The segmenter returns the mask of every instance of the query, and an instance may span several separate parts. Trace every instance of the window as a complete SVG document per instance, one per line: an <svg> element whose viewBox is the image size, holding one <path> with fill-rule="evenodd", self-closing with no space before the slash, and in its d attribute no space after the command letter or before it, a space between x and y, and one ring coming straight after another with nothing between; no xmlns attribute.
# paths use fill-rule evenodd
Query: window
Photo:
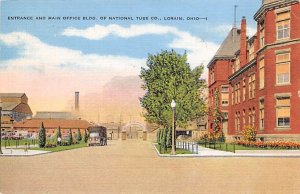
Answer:
<svg viewBox="0 0 300 194"><path fill-rule="evenodd" d="M286 12L282 12L277 14L276 23L277 36L277 40L287 39L290 38L290 12L288 11Z"/></svg>
<svg viewBox="0 0 300 194"><path fill-rule="evenodd" d="M290 127L290 97L288 96L279 96L277 97L276 98L276 111L277 123L277 127L283 128Z"/></svg>
<svg viewBox="0 0 300 194"><path fill-rule="evenodd" d="M238 84L235 84L235 102L236 104L240 103L240 83L236 83Z"/></svg>
<svg viewBox="0 0 300 194"><path fill-rule="evenodd" d="M261 59L259 63L259 87L260 89L264 88L265 78L264 62L264 59Z"/></svg>
<svg viewBox="0 0 300 194"><path fill-rule="evenodd" d="M264 28L264 22L263 20L260 24L260 48L264 47L265 43L265 28L264 30L265 26Z"/></svg>
<svg viewBox="0 0 300 194"><path fill-rule="evenodd" d="M235 61L235 71L238 71L240 68L240 59L238 55Z"/></svg>
<svg viewBox="0 0 300 194"><path fill-rule="evenodd" d="M243 126L245 129L246 123L246 110L244 108L243 113Z"/></svg>
<svg viewBox="0 0 300 194"><path fill-rule="evenodd" d="M229 104L229 86L222 86L221 89L221 98L222 106L228 106Z"/></svg>
<svg viewBox="0 0 300 194"><path fill-rule="evenodd" d="M250 45L249 48L249 62L253 60L255 57L254 47L254 43Z"/></svg>
<svg viewBox="0 0 300 194"><path fill-rule="evenodd" d="M249 87L248 85L249 89L249 99L251 99L255 97L255 74L251 74L253 75L249 76L248 83L249 81Z"/></svg>
<svg viewBox="0 0 300 194"><path fill-rule="evenodd" d="M252 121L252 114L251 109L249 109L248 116L248 125L251 125Z"/></svg>
<svg viewBox="0 0 300 194"><path fill-rule="evenodd" d="M252 111L252 121L251 125L254 126L255 126L255 108L253 108Z"/></svg>
<svg viewBox="0 0 300 194"><path fill-rule="evenodd" d="M290 82L290 53L288 52L284 52L286 53L280 53L276 55L276 83L280 85L281 84L289 84Z"/></svg>
<svg viewBox="0 0 300 194"><path fill-rule="evenodd" d="M210 84L214 83L215 79L214 71L215 70L211 69L210 78Z"/></svg>
<svg viewBox="0 0 300 194"><path fill-rule="evenodd" d="M243 79L243 101L247 100L246 99L246 81L247 80Z"/></svg>
<svg viewBox="0 0 300 194"><path fill-rule="evenodd" d="M235 64L233 62L231 66L232 70L232 74L235 73Z"/></svg>
<svg viewBox="0 0 300 194"><path fill-rule="evenodd" d="M235 117L235 123L236 131L239 131L240 129L240 112L236 112Z"/></svg>
<svg viewBox="0 0 300 194"><path fill-rule="evenodd" d="M265 129L264 128L264 99L261 99L259 102L259 110L260 108L259 115L260 113L259 118L260 125L259 123L259 125L261 130Z"/></svg>
<svg viewBox="0 0 300 194"><path fill-rule="evenodd" d="M231 104L234 105L235 103L234 98L235 100L234 93L234 87L232 87L231 100Z"/></svg>

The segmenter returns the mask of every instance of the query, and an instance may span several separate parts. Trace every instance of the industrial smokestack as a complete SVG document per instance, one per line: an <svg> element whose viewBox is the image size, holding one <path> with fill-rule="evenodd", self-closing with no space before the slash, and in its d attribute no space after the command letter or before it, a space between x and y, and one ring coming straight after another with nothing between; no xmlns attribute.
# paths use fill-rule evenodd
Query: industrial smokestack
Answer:
<svg viewBox="0 0 300 194"><path fill-rule="evenodd" d="M75 111L78 112L79 110L79 92L75 92Z"/></svg>

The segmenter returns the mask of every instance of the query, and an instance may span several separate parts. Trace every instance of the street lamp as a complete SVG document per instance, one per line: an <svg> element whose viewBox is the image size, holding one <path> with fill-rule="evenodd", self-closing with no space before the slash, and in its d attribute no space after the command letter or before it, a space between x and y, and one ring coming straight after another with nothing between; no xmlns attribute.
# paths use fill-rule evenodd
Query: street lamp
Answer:
<svg viewBox="0 0 300 194"><path fill-rule="evenodd" d="M0 107L0 154L3 154L2 149L2 130L1 125L2 119L1 121L2 111L2 107Z"/></svg>
<svg viewBox="0 0 300 194"><path fill-rule="evenodd" d="M171 154L174 155L176 154L175 147L175 136L176 138L175 133L175 116L176 106L176 102L173 100L172 99L171 106L173 115L172 118L172 147Z"/></svg>
<svg viewBox="0 0 300 194"><path fill-rule="evenodd" d="M61 140L62 140L59 136L57 139L59 145L61 145Z"/></svg>

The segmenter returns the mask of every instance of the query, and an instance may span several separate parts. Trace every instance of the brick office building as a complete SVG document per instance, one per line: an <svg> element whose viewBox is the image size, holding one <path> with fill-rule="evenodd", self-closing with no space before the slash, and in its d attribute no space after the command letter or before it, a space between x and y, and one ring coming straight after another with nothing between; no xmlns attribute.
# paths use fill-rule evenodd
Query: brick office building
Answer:
<svg viewBox="0 0 300 194"><path fill-rule="evenodd" d="M238 137L242 129L249 124L255 126L258 131L258 137L266 140L281 139L300 140L300 28L300 5L299 0L263 0L261 6L253 18L257 21L257 33L252 37L247 37L246 32L246 19L243 17L240 30L234 27L229 34L214 57L208 65L209 71L209 102L212 110L215 104L213 95L217 89L220 94L220 109L226 116L223 122L223 130L227 137ZM213 127L213 119L210 115L209 120L210 129Z"/></svg>

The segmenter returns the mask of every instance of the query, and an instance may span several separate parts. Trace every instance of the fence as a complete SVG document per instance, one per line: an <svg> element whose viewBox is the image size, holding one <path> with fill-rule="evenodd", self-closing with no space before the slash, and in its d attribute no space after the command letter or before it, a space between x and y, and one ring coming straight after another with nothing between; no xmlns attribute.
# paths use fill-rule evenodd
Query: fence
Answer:
<svg viewBox="0 0 300 194"><path fill-rule="evenodd" d="M180 141L179 141L177 141L176 144L176 148L179 148L190 151L191 152L194 154L198 154L198 146L197 142Z"/></svg>
<svg viewBox="0 0 300 194"><path fill-rule="evenodd" d="M200 143L200 145L206 147L204 148L216 149L214 150L229 151L235 153L236 149L236 145L234 144L221 143L217 142L204 142Z"/></svg>
<svg viewBox="0 0 300 194"><path fill-rule="evenodd" d="M10 147L21 148L28 147L26 148L30 149L30 146L37 144L39 142L35 139L30 139L32 140L26 139L19 140L19 139L14 140L10 139L3 139L5 140L1 140L4 141L4 146L5 148ZM21 141L21 145L20 143Z"/></svg>

